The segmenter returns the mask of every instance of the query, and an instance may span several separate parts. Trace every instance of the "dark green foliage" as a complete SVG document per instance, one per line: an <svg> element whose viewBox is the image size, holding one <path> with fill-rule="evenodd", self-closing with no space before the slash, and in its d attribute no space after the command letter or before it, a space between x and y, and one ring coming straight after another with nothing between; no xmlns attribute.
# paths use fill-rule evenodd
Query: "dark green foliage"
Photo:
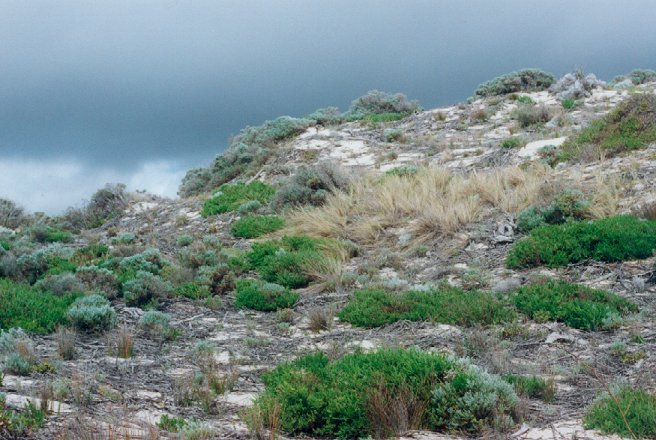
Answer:
<svg viewBox="0 0 656 440"><path fill-rule="evenodd" d="M77 298L73 304L69 308L67 315L71 323L77 328L84 331L95 332L103 331L113 327L116 322L116 314L112 306L106 298L97 294Z"/></svg>
<svg viewBox="0 0 656 440"><path fill-rule="evenodd" d="M107 257L109 253L109 249L106 245L99 243L94 243L83 247L76 250L71 260L78 265L84 265L95 264L103 261Z"/></svg>
<svg viewBox="0 0 656 440"><path fill-rule="evenodd" d="M299 298L299 295L280 285L272 283L267 283L257 280L237 280L236 285L235 307L240 308L246 308L265 312L288 308L292 308Z"/></svg>
<svg viewBox="0 0 656 440"><path fill-rule="evenodd" d="M27 331L37 333L50 333L60 324L66 323L67 309L77 296L73 294L59 296L51 295L23 284L14 283L8 280L0 280L0 325L0 329L6 329L14 327L20 327Z"/></svg>
<svg viewBox="0 0 656 440"><path fill-rule="evenodd" d="M502 149L513 149L520 148L524 146L525 142L522 138L515 136L516 137L511 137L503 140L500 145Z"/></svg>
<svg viewBox="0 0 656 440"><path fill-rule="evenodd" d="M309 262L321 258L320 246L323 241L307 237L287 236L279 240L272 240L260 243L255 243L247 256L248 264L257 271L263 280L279 284L289 288L295 288L306 287L312 279L305 272L305 265Z"/></svg>
<svg viewBox="0 0 656 440"><path fill-rule="evenodd" d="M589 213L590 203L580 191L571 189L567 189L560 192L548 206L544 207L538 207L532 206L520 212L517 218L517 224L519 231L525 233L545 224L561 224L567 221L582 220L588 217Z"/></svg>
<svg viewBox="0 0 656 440"><path fill-rule="evenodd" d="M577 104L577 103L574 99L568 98L570 99L563 99L561 102L562 107L567 110L570 110L574 108Z"/></svg>
<svg viewBox="0 0 656 440"><path fill-rule="evenodd" d="M211 292L209 287L205 285L202 285L191 282L192 283L186 283L175 288L175 293L176 295L196 300L200 299L204 299L212 296L212 292Z"/></svg>
<svg viewBox="0 0 656 440"><path fill-rule="evenodd" d="M279 210L284 208L300 206L309 204L317 206L323 204L329 194L336 190L346 190L350 184L351 178L339 165L328 161L322 161L311 167L302 166L297 169L294 175L289 178L282 186L277 193L271 204L273 208Z"/></svg>
<svg viewBox="0 0 656 440"><path fill-rule="evenodd" d="M157 424L158 427L164 431L176 433L188 425L188 422L182 417L167 416L169 414L163 414Z"/></svg>
<svg viewBox="0 0 656 440"><path fill-rule="evenodd" d="M555 82L555 77L551 74L538 69L525 69L500 76L482 84L474 92L475 97L484 97L502 95L511 93L540 91L545 90Z"/></svg>
<svg viewBox="0 0 656 440"><path fill-rule="evenodd" d="M50 226L42 225L36 225L31 228L29 232L32 238L35 242L42 243L70 242L73 238L73 236L70 232L57 229Z"/></svg>
<svg viewBox="0 0 656 440"><path fill-rule="evenodd" d="M503 304L500 299L493 294L474 291L464 291L458 288L446 286L426 291L410 291L400 294L390 292L380 289L372 289L357 291L346 306L338 315L340 319L361 327L379 327L403 320L416 321L430 321L447 324L467 326L486 325L512 321L515 317L514 312Z"/></svg>
<svg viewBox="0 0 656 440"><path fill-rule="evenodd" d="M650 257L656 247L656 222L643 220L630 216L617 216L595 221L578 221L557 225L546 225L532 230L529 236L515 243L506 257L507 268L524 268L540 266L558 267L590 259L607 262L623 261L633 259L642 259Z"/></svg>
<svg viewBox="0 0 656 440"><path fill-rule="evenodd" d="M45 412L37 408L30 400L25 408L19 411L9 408L6 404L4 395L0 394L0 438L12 439L29 438L30 434L38 430L45 420Z"/></svg>
<svg viewBox="0 0 656 440"><path fill-rule="evenodd" d="M363 117L362 120L373 123L381 123L397 121L402 119L407 116L407 113L380 113L376 114L370 114Z"/></svg>
<svg viewBox="0 0 656 440"><path fill-rule="evenodd" d="M635 94L624 101L604 117L594 121L587 127L583 129L575 139L569 140L562 145L559 160L564 161L577 158L583 152L586 147L591 145L602 150L607 157L628 151L644 148L656 140L656 97L652 94Z"/></svg>
<svg viewBox="0 0 656 440"><path fill-rule="evenodd" d="M586 412L583 421L586 428L599 430L604 433L612 433L627 437L650 438L656 438L656 396L643 390L624 387L614 392L614 398L607 394L596 401Z"/></svg>
<svg viewBox="0 0 656 440"><path fill-rule="evenodd" d="M502 376L502 378L513 386L517 394L531 398L534 398L542 400L546 402L553 402L555 395L555 385L553 380L547 380L538 376L525 376L513 374L507 374Z"/></svg>
<svg viewBox="0 0 656 440"><path fill-rule="evenodd" d="M259 181L255 181L248 184L241 183L229 184L225 184L218 188L218 193L206 201L203 206L202 213L205 216L220 214L237 210L243 204L250 201L255 200L261 203L268 203L274 195L275 191L271 186Z"/></svg>
<svg viewBox="0 0 656 440"><path fill-rule="evenodd" d="M280 429L289 433L344 438L362 438L370 435L387 438L399 433L380 422L387 408L396 405L408 411L407 422L419 428L441 430L478 432L512 419L512 414L517 404L517 398L508 384L464 363L442 355L423 353L419 351L398 349L351 354L332 362L322 353L306 355L293 362L281 365L263 377L266 389L256 402L266 417L270 412L280 411Z"/></svg>
<svg viewBox="0 0 656 440"><path fill-rule="evenodd" d="M521 104L529 105L533 105L536 103L535 102L530 96L526 95L519 95L521 96L517 96L516 101Z"/></svg>
<svg viewBox="0 0 656 440"><path fill-rule="evenodd" d="M126 305L131 306L143 306L168 296L172 290L170 283L164 281L158 276L146 271L138 271L133 279L126 282L123 286L123 294Z"/></svg>
<svg viewBox="0 0 656 440"><path fill-rule="evenodd" d="M557 280L550 280L545 282L530 285L520 288L514 297L515 306L522 312L534 319L559 321L575 328L592 331L606 327L614 317L637 311L637 307L632 303L613 293L563 281Z"/></svg>
<svg viewBox="0 0 656 440"><path fill-rule="evenodd" d="M284 221L282 217L272 215L264 216L251 215L249 216L243 217L237 221L232 225L231 232L235 237L244 238L256 238L280 229L284 226Z"/></svg>

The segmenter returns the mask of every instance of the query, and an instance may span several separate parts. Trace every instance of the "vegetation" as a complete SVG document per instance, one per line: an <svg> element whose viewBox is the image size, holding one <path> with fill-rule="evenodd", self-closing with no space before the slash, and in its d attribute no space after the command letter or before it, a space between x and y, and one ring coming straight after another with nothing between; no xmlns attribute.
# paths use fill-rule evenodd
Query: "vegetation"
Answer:
<svg viewBox="0 0 656 440"><path fill-rule="evenodd" d="M123 296L127 305L132 306L143 306L156 304L158 300L166 297L172 292L172 287L170 283L164 281L158 276L148 272L139 270L136 274L135 278L128 281L123 285Z"/></svg>
<svg viewBox="0 0 656 440"><path fill-rule="evenodd" d="M6 404L5 396L0 393L0 438L14 439L27 438L32 433L39 429L45 420L45 412L37 407L32 403L28 403L24 409L20 411L10 409Z"/></svg>
<svg viewBox="0 0 656 440"><path fill-rule="evenodd" d="M382 122L398 120L407 115L422 110L417 101L409 101L406 96L400 93L392 94L374 90L354 100L345 116L347 120L369 119L373 122Z"/></svg>
<svg viewBox="0 0 656 440"><path fill-rule="evenodd" d="M506 264L508 268L525 268L543 265L550 267L560 267L590 259L599 261L610 262L649 258L656 247L656 222L643 220L630 216L616 216L594 221L574 221L559 225L546 225L532 230L528 236L515 243L507 255Z"/></svg>
<svg viewBox="0 0 656 440"><path fill-rule="evenodd" d="M282 186L276 194L272 201L272 206L278 210L286 208L308 205L320 206L325 202L328 196L338 190L346 190L351 182L351 177L341 168L333 162L326 161L322 161L311 167L305 166L299 167L294 174Z"/></svg>
<svg viewBox="0 0 656 440"><path fill-rule="evenodd" d="M266 216L248 215L250 216L243 217L234 223L231 229L232 234L236 237L243 238L256 238L280 229L284 226L284 221L282 217L271 215Z"/></svg>
<svg viewBox="0 0 656 440"><path fill-rule="evenodd" d="M607 157L612 156L628 151L644 148L651 143L656 141L656 97L652 94L635 94L627 99L605 116L592 122L588 127L584 128L576 138L569 140L562 145L558 160L563 161L575 159L592 149Z"/></svg>
<svg viewBox="0 0 656 440"><path fill-rule="evenodd" d="M301 433L342 438L359 438L371 435L377 438L385 438L397 435L408 429L423 428L439 431L479 432L493 427L502 430L511 428L515 421L515 411L518 400L509 384L466 363L441 355L399 349L351 354L332 362L322 353L310 354L279 367L263 376L266 389L256 402L256 407L262 412L266 421L275 411L278 415L280 429L292 434Z"/></svg>
<svg viewBox="0 0 656 440"><path fill-rule="evenodd" d="M66 323L67 318L67 309L75 299L77 295L71 294L59 296L48 294L24 284L20 284L4 279L0 279L0 318L0 329L19 327L27 331L37 333L50 333L60 324Z"/></svg>
<svg viewBox="0 0 656 440"><path fill-rule="evenodd" d="M274 311L281 309L292 308L299 298L298 294L278 284L263 282L259 280L237 280L236 287L235 306L238 308L246 308L265 312Z"/></svg>
<svg viewBox="0 0 656 440"><path fill-rule="evenodd" d="M386 113L379 113L369 114L363 117L362 120L373 123L381 123L397 121L402 119L407 116L407 113L391 112Z"/></svg>
<svg viewBox="0 0 656 440"><path fill-rule="evenodd" d="M222 185L213 196L204 203L202 211L203 216L207 216L235 211L243 204L254 200L263 203L268 203L274 195L276 191L270 186L258 180L248 184L240 183Z"/></svg>
<svg viewBox="0 0 656 440"><path fill-rule="evenodd" d="M652 394L640 389L634 389L627 387L622 387L611 395L606 394L597 399L587 411L584 417L584 426L589 429L597 429L604 433L612 433L627 437L638 438L656 438L656 395Z"/></svg>
<svg viewBox="0 0 656 440"><path fill-rule="evenodd" d="M539 106L523 104L513 112L512 117L519 122L520 127L525 128L540 124L543 124L547 122L552 118L548 108L542 105Z"/></svg>
<svg viewBox="0 0 656 440"><path fill-rule="evenodd" d="M648 69L635 69L627 74L619 76L613 79L612 83L616 84L626 79L630 79L633 85L639 85L644 84L648 82L656 81L656 71Z"/></svg>
<svg viewBox="0 0 656 440"><path fill-rule="evenodd" d="M398 294L379 289L369 289L356 292L344 309L339 312L339 318L360 327L377 327L403 320L416 321L429 321L448 324L465 326L486 325L512 321L516 316L500 299L488 293L473 291L466 292L458 288L446 286L426 291L409 291L402 294Z"/></svg>
<svg viewBox="0 0 656 440"><path fill-rule="evenodd" d="M113 327L116 323L116 314L114 309L106 298L97 294L77 298L70 307L67 314L69 320L76 328L86 331L98 332L106 330Z"/></svg>
<svg viewBox="0 0 656 440"><path fill-rule="evenodd" d="M25 332L20 328L12 328L7 331L0 331L0 370L13 374L26 376L32 373L37 360L32 342Z"/></svg>
<svg viewBox="0 0 656 440"><path fill-rule="evenodd" d="M171 317L170 315L159 311L149 310L144 313L139 320L138 325L139 329L143 331L146 336L152 339L159 339L168 340L173 339L177 336L178 332L170 325Z"/></svg>
<svg viewBox="0 0 656 440"><path fill-rule="evenodd" d="M527 376L512 374L507 374L502 376L502 378L513 386L517 394L531 398L536 398L548 402L552 402L555 397L555 384L553 380L547 380L538 376Z"/></svg>
<svg viewBox="0 0 656 440"><path fill-rule="evenodd" d="M561 102L562 107L567 110L570 110L574 108L577 104L576 100L572 99L573 98L569 98L567 99L563 99Z"/></svg>
<svg viewBox="0 0 656 440"><path fill-rule="evenodd" d="M18 228L26 222L27 218L23 209L14 202L8 199L0 198L0 227L6 227L4 228L14 229Z"/></svg>
<svg viewBox="0 0 656 440"><path fill-rule="evenodd" d="M545 90L554 83L556 79L552 74L536 69L525 69L500 76L482 84L474 92L475 97L485 97L501 95L520 92L532 92Z"/></svg>
<svg viewBox="0 0 656 440"><path fill-rule="evenodd" d="M591 204L581 191L570 189L566 189L557 194L549 205L542 207L532 206L520 212L517 218L517 226L520 232L528 232L540 226L547 224L561 224L567 221L583 220L591 216L590 209Z"/></svg>
<svg viewBox="0 0 656 440"><path fill-rule="evenodd" d="M502 149L515 149L520 148L524 146L526 142L521 138L517 136L512 136L514 137L507 138L502 141L500 145Z"/></svg>
<svg viewBox="0 0 656 440"><path fill-rule="evenodd" d="M98 190L93 194L89 202L81 208L69 208L65 214L64 219L73 230L98 228L105 223L121 214L127 206L128 202L128 197L125 191L126 187L124 184L107 184L105 187Z"/></svg>

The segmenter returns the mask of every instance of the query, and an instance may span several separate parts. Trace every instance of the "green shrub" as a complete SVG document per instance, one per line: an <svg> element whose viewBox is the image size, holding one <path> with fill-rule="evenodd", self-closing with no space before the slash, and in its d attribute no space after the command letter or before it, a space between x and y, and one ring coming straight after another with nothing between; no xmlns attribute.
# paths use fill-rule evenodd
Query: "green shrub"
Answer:
<svg viewBox="0 0 656 440"><path fill-rule="evenodd" d="M563 281L557 280L548 280L550 281L525 286L519 289L514 297L515 307L530 317L563 322L571 327L593 331L604 327L615 316L637 311L637 307L632 303L613 293Z"/></svg>
<svg viewBox="0 0 656 440"><path fill-rule="evenodd" d="M644 84L648 82L656 81L656 71L648 69L636 69L625 75L621 75L613 79L612 83L617 83L622 81L625 79L630 79L633 85L639 85Z"/></svg>
<svg viewBox="0 0 656 440"><path fill-rule="evenodd" d="M6 403L5 396L0 392L0 435L2 438L11 439L30 438L42 425L45 419L45 411L37 408L30 400L21 411L10 409Z"/></svg>
<svg viewBox="0 0 656 440"><path fill-rule="evenodd" d="M518 121L520 127L525 128L540 124L543 124L549 121L551 117L549 110L546 106L520 105L521 106L512 112L512 118Z"/></svg>
<svg viewBox="0 0 656 440"><path fill-rule="evenodd" d="M137 238L135 234L130 232L127 232L122 234L118 237L113 238L111 243L115 245L120 244L127 245L135 243Z"/></svg>
<svg viewBox="0 0 656 440"><path fill-rule="evenodd" d="M324 108L318 109L304 117L305 119L312 120L316 121L316 123L324 126L336 125L340 124L345 121L343 116L337 107L328 107Z"/></svg>
<svg viewBox="0 0 656 440"><path fill-rule="evenodd" d="M656 141L656 97L652 94L635 94L621 103L609 113L601 118L591 122L589 126L583 129L576 138L567 141L561 146L561 150L558 160L565 161L578 158L589 145L601 149L607 157L628 151L644 148Z"/></svg>
<svg viewBox="0 0 656 440"><path fill-rule="evenodd" d="M76 250L72 258L72 261L79 265L99 263L105 260L108 256L109 252L109 248L107 245L99 243L94 243L85 246Z"/></svg>
<svg viewBox="0 0 656 440"><path fill-rule="evenodd" d="M39 224L30 228L29 232L32 238L35 242L42 243L71 242L73 238L73 236L70 232L57 229L46 225Z"/></svg>
<svg viewBox="0 0 656 440"><path fill-rule="evenodd" d="M259 181L255 181L249 184L239 183L222 185L214 195L203 204L202 215L207 216L235 211L243 204L250 201L255 200L261 203L268 203L275 194L275 190L271 186Z"/></svg>
<svg viewBox="0 0 656 440"><path fill-rule="evenodd" d="M309 204L310 205L318 206L323 204L329 194L336 190L346 190L350 184L352 178L338 164L328 161L322 161L311 167L307 166L298 167L294 174L282 186L276 194L271 203L273 208L279 210L285 208L300 206Z"/></svg>
<svg viewBox="0 0 656 440"><path fill-rule="evenodd" d="M127 281L123 286L123 294L126 304L130 306L143 306L159 299L167 297L172 292L172 287L169 283L164 281L158 276L146 271L138 271L134 279Z"/></svg>
<svg viewBox="0 0 656 440"><path fill-rule="evenodd" d="M37 360L32 342L28 336L21 328L12 328L6 331L0 330L0 370L16 375L27 376L31 374Z"/></svg>
<svg viewBox="0 0 656 440"><path fill-rule="evenodd" d="M75 298L75 294L69 294L58 296L48 294L24 284L15 283L9 280L0 280L0 319L0 329L19 327L27 331L37 333L51 333L58 325L66 322L66 311Z"/></svg>
<svg viewBox="0 0 656 440"><path fill-rule="evenodd" d="M67 272L74 272L77 266L69 260L72 255L71 251L58 245L51 245L47 247L39 249L29 254L25 254L19 257L16 261L16 268L22 278L33 285L37 280L45 275L55 275Z"/></svg>
<svg viewBox="0 0 656 440"><path fill-rule="evenodd" d="M485 97L501 95L520 92L530 92L547 90L557 79L551 74L538 69L525 69L514 72L500 76L482 84L474 92L475 97Z"/></svg>
<svg viewBox="0 0 656 440"><path fill-rule="evenodd" d="M563 99L561 102L562 107L567 110L570 110L574 108L577 104L576 100L570 98L568 99Z"/></svg>
<svg viewBox="0 0 656 440"><path fill-rule="evenodd" d="M351 121L365 118L370 115L386 115L381 117L382 120L372 120L372 122L384 122L390 120L397 120L409 114L422 111L417 101L409 101L406 96L400 93L395 94L391 94L375 90L373 90L353 101L348 111L345 115L346 119Z"/></svg>
<svg viewBox="0 0 656 440"><path fill-rule="evenodd" d="M298 301L299 295L280 285L273 283L267 283L256 280L237 280L236 285L235 307L240 308L246 308L265 312L274 311L281 309L290 308Z"/></svg>
<svg viewBox="0 0 656 440"><path fill-rule="evenodd" d="M513 386L517 394L531 398L534 398L542 400L546 402L552 402L555 397L555 384L553 380L547 380L538 376L525 376L513 374L507 374L502 376L502 378Z"/></svg>
<svg viewBox="0 0 656 440"><path fill-rule="evenodd" d="M168 265L168 263L163 257L158 249L150 248L143 252L127 257L120 259L116 268L119 280L124 282L133 279L138 272L148 272L155 275L158 275L164 267ZM114 264L109 264L110 268L112 268Z"/></svg>
<svg viewBox="0 0 656 440"><path fill-rule="evenodd" d="M77 230L84 229L90 229L99 227L108 221L120 215L126 209L128 202L128 196L125 191L126 187L124 184L107 184L104 188L98 189L92 196L90 201L83 208L69 208L65 214L64 218L72 228Z"/></svg>
<svg viewBox="0 0 656 440"><path fill-rule="evenodd" d="M656 395L652 394L640 389L633 389L626 386L614 391L614 397L605 394L595 401L587 411L583 419L584 425L587 429L597 429L604 433L612 433L627 437L650 438L656 437Z"/></svg>
<svg viewBox="0 0 656 440"><path fill-rule="evenodd" d="M516 101L521 104L529 105L533 105L536 103L535 102L530 96L526 95L519 95L521 96L517 96Z"/></svg>
<svg viewBox="0 0 656 440"><path fill-rule="evenodd" d="M362 120L373 123L381 123L397 121L402 119L408 115L406 113L402 113L390 112L391 113L386 113L370 114L363 117Z"/></svg>
<svg viewBox="0 0 656 440"><path fill-rule="evenodd" d="M630 216L617 216L595 221L576 221L558 225L546 225L532 230L528 236L515 243L507 255L506 264L508 268L525 268L543 265L550 267L560 267L590 259L599 261L610 262L649 258L656 247L656 222L643 220Z"/></svg>
<svg viewBox="0 0 656 440"><path fill-rule="evenodd" d="M251 215L249 216L243 217L237 221L232 225L231 232L235 237L244 238L256 238L280 229L284 226L284 221L282 217L272 215L262 216Z"/></svg>
<svg viewBox="0 0 656 440"><path fill-rule="evenodd" d="M385 172L385 176L386 175L405 177L409 177L415 175L419 172L419 168L415 165L400 165L402 166L395 167L390 169Z"/></svg>
<svg viewBox="0 0 656 440"><path fill-rule="evenodd" d="M387 129L389 130L385 130L384 135L386 143L387 142L399 142L403 140L404 136L402 130L398 129Z"/></svg>
<svg viewBox="0 0 656 440"><path fill-rule="evenodd" d="M466 363L443 355L424 353L419 351L399 349L350 354L332 362L322 353L307 355L263 375L265 390L256 401L256 405L266 420L272 413L279 412L280 428L287 433L344 438L362 438L370 435L379 438L388 438L402 433L394 431L400 427L385 423L390 407L399 408L406 420L398 420L399 424L418 428L444 431L479 432L493 427L510 428L514 423L514 415L518 400L509 384Z"/></svg>
<svg viewBox="0 0 656 440"><path fill-rule="evenodd" d="M321 258L320 248L323 241L307 237L287 236L279 240L272 240L260 243L255 243L246 257L249 265L256 270L262 279L290 288L306 287L312 279L306 272L306 264Z"/></svg>
<svg viewBox="0 0 656 440"><path fill-rule="evenodd" d="M238 214L244 215L256 212L262 208L262 203L256 200L252 200L241 204L237 210Z"/></svg>
<svg viewBox="0 0 656 440"><path fill-rule="evenodd" d="M160 419L160 420L157 424L158 427L163 430L169 432L177 433L189 423L182 417L172 417L167 414L163 414Z"/></svg>
<svg viewBox="0 0 656 440"><path fill-rule="evenodd" d="M567 189L560 192L548 206L542 208L538 207L532 206L524 210L518 215L517 220L518 231L525 233L545 224L560 224L569 221L586 219L589 215L590 203L580 191L571 189Z"/></svg>
<svg viewBox="0 0 656 440"><path fill-rule="evenodd" d="M106 298L97 294L77 298L68 310L67 316L70 322L77 328L84 331L98 332L106 330L113 327L116 323L116 314L112 306Z"/></svg>
<svg viewBox="0 0 656 440"><path fill-rule="evenodd" d="M500 145L502 149L513 149L520 148L524 146L526 142L521 138L516 136L508 138L507 138L502 141Z"/></svg>
<svg viewBox="0 0 656 440"><path fill-rule="evenodd" d="M147 337L154 339L162 339L167 340L174 339L178 332L170 325L171 317L170 315L159 311L151 310L144 313L139 320L138 325L139 329L143 331Z"/></svg>
<svg viewBox="0 0 656 440"><path fill-rule="evenodd" d="M512 321L515 317L514 312L503 304L500 299L492 294L474 291L466 291L453 287L444 286L436 289L425 291L410 291L400 294L390 292L380 289L368 289L355 292L353 296L348 303L338 314L339 318L360 327L377 327L403 320L416 321L430 321L447 324L468 326L493 324Z"/></svg>
<svg viewBox="0 0 656 440"><path fill-rule="evenodd" d="M34 287L48 293L59 296L70 293L84 291L84 287L81 282L77 279L75 275L69 272L56 275L51 275L47 276L35 283Z"/></svg>
<svg viewBox="0 0 656 440"><path fill-rule="evenodd" d="M11 229L16 229L23 225L26 222L27 218L23 209L14 202L8 199L0 198L0 227L3 227Z"/></svg>
<svg viewBox="0 0 656 440"><path fill-rule="evenodd" d="M188 246L193 243L194 240L192 236L188 235L181 235L176 238L176 246L180 247L184 247Z"/></svg>
<svg viewBox="0 0 656 440"><path fill-rule="evenodd" d="M120 292L120 283L117 277L108 269L95 266L82 266L76 271L75 276L84 286L87 291L102 292L107 298L112 299L117 297Z"/></svg>
<svg viewBox="0 0 656 440"><path fill-rule="evenodd" d="M203 285L190 282L191 283L186 283L175 288L175 294L180 296L195 300L204 299L212 296L212 293L207 285Z"/></svg>

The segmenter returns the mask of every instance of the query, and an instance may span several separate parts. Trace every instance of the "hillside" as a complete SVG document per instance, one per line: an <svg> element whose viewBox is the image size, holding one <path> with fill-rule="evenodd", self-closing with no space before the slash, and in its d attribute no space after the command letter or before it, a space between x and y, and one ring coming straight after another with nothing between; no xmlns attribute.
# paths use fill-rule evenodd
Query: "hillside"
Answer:
<svg viewBox="0 0 656 440"><path fill-rule="evenodd" d="M62 439L352 438L581 438L656 437L656 277L656 72L636 71L607 83L577 71L558 80L538 70L524 70L483 84L466 103L425 111L404 96L374 92L357 99L346 113L327 107L303 118L284 117L244 129L209 167L188 172L177 200L126 191L120 184L99 190L85 207L55 218L24 214L12 201L0 202L0 361L4 374L0 383L0 438Z"/></svg>

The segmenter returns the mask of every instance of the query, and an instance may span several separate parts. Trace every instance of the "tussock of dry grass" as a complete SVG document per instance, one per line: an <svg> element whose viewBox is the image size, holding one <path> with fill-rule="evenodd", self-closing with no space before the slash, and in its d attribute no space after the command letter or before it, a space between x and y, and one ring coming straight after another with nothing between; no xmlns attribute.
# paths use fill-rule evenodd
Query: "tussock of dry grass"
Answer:
<svg viewBox="0 0 656 440"><path fill-rule="evenodd" d="M354 240L361 243L370 244L378 240L385 229L407 225L416 236L434 237L451 235L467 224L480 220L492 210L513 213L528 207L535 199L547 176L546 168L538 167L525 170L514 167L503 168L493 172L462 175L439 167L428 167L411 176L367 176L354 183L349 193L340 192L330 196L324 206L316 208L303 208L288 214L288 228L282 233L308 235L318 237L334 237Z"/></svg>

